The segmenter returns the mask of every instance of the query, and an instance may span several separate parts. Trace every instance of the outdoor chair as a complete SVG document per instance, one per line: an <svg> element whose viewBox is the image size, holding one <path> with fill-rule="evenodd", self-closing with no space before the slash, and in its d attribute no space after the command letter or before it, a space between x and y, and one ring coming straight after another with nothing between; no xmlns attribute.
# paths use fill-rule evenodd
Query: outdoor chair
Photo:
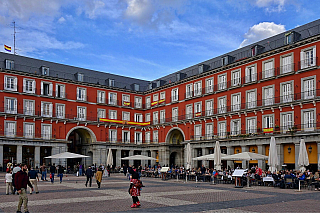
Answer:
<svg viewBox="0 0 320 213"><path fill-rule="evenodd" d="M288 188L293 188L293 182L292 178L288 178L286 179L285 180L285 187Z"/></svg>

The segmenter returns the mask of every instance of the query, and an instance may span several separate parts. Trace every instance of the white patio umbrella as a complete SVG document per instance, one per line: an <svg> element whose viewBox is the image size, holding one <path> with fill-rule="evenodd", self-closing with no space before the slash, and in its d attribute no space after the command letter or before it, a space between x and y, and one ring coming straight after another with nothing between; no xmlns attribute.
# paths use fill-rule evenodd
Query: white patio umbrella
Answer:
<svg viewBox="0 0 320 213"><path fill-rule="evenodd" d="M187 159L186 160L187 162L185 163L187 163L186 167L187 171L189 169L191 169L191 157L192 159L191 154L191 146L189 142L187 145L186 151L186 155Z"/></svg>
<svg viewBox="0 0 320 213"><path fill-rule="evenodd" d="M301 139L300 141L299 156L298 161L298 165L300 168L301 172L303 172L307 169L304 167L309 165L309 163L308 154L306 148L306 147L304 139Z"/></svg>
<svg viewBox="0 0 320 213"><path fill-rule="evenodd" d="M90 156L87 156L79 154L68 152L63 152L65 153L61 153L53 155L46 157L44 158L58 159L62 159L77 158L86 158Z"/></svg>
<svg viewBox="0 0 320 213"><path fill-rule="evenodd" d="M255 153L249 152L244 152L240 153L231 155L224 156L226 157L221 157L222 160L248 160L246 161L253 160L267 160L268 158L268 156L263 155Z"/></svg>
<svg viewBox="0 0 320 213"><path fill-rule="evenodd" d="M278 158L276 144L275 139L272 135L270 142L269 154L268 159L269 170L272 172L276 171L277 170L278 162Z"/></svg>
<svg viewBox="0 0 320 213"><path fill-rule="evenodd" d="M122 158L120 159L124 160L157 160L154 158L142 155L132 155L134 156L130 156Z"/></svg>
<svg viewBox="0 0 320 213"><path fill-rule="evenodd" d="M214 159L214 168L219 171L221 170L221 154L220 145L219 141L216 141L214 152L215 152Z"/></svg>
<svg viewBox="0 0 320 213"><path fill-rule="evenodd" d="M113 165L113 156L111 148L109 148L108 153L106 165L109 165L111 168Z"/></svg>
<svg viewBox="0 0 320 213"><path fill-rule="evenodd" d="M192 160L214 160L214 158L215 154L209 154L207 155L201 156L193 158ZM221 157L228 156L225 154L221 153Z"/></svg>

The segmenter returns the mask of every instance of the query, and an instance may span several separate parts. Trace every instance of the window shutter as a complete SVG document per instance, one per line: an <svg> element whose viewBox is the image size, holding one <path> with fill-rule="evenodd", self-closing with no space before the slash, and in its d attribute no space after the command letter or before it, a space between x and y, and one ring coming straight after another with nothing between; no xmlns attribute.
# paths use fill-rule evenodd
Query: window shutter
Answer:
<svg viewBox="0 0 320 213"><path fill-rule="evenodd" d="M7 83L8 79L6 75L5 77L4 84L4 89L7 89Z"/></svg>
<svg viewBox="0 0 320 213"><path fill-rule="evenodd" d="M59 92L58 88L59 86L60 85L56 84L55 93L55 97L58 97L58 90ZM61 92L61 91L60 90L60 92Z"/></svg>
<svg viewBox="0 0 320 213"><path fill-rule="evenodd" d="M41 116L43 116L43 109L44 105L42 101L41 103Z"/></svg>
<svg viewBox="0 0 320 213"><path fill-rule="evenodd" d="M14 91L17 91L17 78L14 78Z"/></svg>
<svg viewBox="0 0 320 213"><path fill-rule="evenodd" d="M77 100L80 100L80 90L81 89L77 88Z"/></svg>
<svg viewBox="0 0 320 213"><path fill-rule="evenodd" d="M13 110L14 108L14 113L17 114L17 99L14 99L14 103Z"/></svg>
<svg viewBox="0 0 320 213"><path fill-rule="evenodd" d="M51 102L49 105L49 116L52 117L53 108L53 104Z"/></svg>
<svg viewBox="0 0 320 213"><path fill-rule="evenodd" d="M32 81L32 93L35 94L36 82L37 81Z"/></svg>
<svg viewBox="0 0 320 213"><path fill-rule="evenodd" d="M23 79L23 92L26 92L26 79Z"/></svg>
<svg viewBox="0 0 320 213"><path fill-rule="evenodd" d="M300 54L301 69L304 69L306 67L305 62L305 52L301 51Z"/></svg>
<svg viewBox="0 0 320 213"><path fill-rule="evenodd" d="M316 47L315 47L312 49L313 53L313 59L310 60L313 62L311 66L315 66L316 64Z"/></svg>
<svg viewBox="0 0 320 213"><path fill-rule="evenodd" d="M53 84L51 84L53 83L49 84L49 96L52 96L53 92Z"/></svg>
<svg viewBox="0 0 320 213"><path fill-rule="evenodd" d="M43 88L43 82L41 82L41 95L45 94L44 93Z"/></svg>

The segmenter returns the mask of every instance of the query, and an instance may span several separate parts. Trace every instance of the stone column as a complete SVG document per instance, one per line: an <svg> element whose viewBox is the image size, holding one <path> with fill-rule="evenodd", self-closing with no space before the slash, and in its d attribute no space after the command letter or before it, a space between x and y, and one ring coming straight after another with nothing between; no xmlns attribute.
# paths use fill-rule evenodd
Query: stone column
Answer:
<svg viewBox="0 0 320 213"><path fill-rule="evenodd" d="M134 154L134 150L130 150L129 152L129 156L133 156ZM133 160L129 160L129 165L134 165L134 161Z"/></svg>
<svg viewBox="0 0 320 213"><path fill-rule="evenodd" d="M156 159L156 151L155 150L151 150L151 157ZM155 165L156 161L157 160L151 160L151 167L153 167Z"/></svg>
<svg viewBox="0 0 320 213"><path fill-rule="evenodd" d="M230 146L227 146L227 155L231 155L234 154L234 147ZM231 167L229 168L234 169L234 162L232 161L227 161L227 167Z"/></svg>
<svg viewBox="0 0 320 213"><path fill-rule="evenodd" d="M242 168L245 169L250 169L246 167L248 166L246 165L249 165L249 162L245 160L243 161L242 162ZM249 147L247 146L241 146L242 153L243 152L248 152L249 151Z"/></svg>
<svg viewBox="0 0 320 213"><path fill-rule="evenodd" d="M17 151L16 155L17 163L22 163L22 145L17 145Z"/></svg>
<svg viewBox="0 0 320 213"><path fill-rule="evenodd" d="M148 160L142 160L141 163L142 167L145 167L146 164L148 167ZM145 156L149 156L148 155L147 151L143 150L141 153L141 155Z"/></svg>
<svg viewBox="0 0 320 213"><path fill-rule="evenodd" d="M258 160L258 167L262 169L263 170L267 169L266 168L266 165L265 160ZM258 150L258 154L266 155L265 154L265 146L263 145L259 145L257 146Z"/></svg>
<svg viewBox="0 0 320 213"><path fill-rule="evenodd" d="M202 156L205 155L209 154L209 152L208 148L202 148ZM205 168L206 166L206 169L209 165L208 160L202 160L202 166L203 164Z"/></svg>
<svg viewBox="0 0 320 213"><path fill-rule="evenodd" d="M106 163L106 154L107 156L106 152L107 152L106 148L102 148L101 151L101 157L100 155L101 161L101 165L102 163L105 167Z"/></svg>
<svg viewBox="0 0 320 213"><path fill-rule="evenodd" d="M36 146L34 150L34 162L35 164L34 165L36 169L36 167L40 168L40 146Z"/></svg>
<svg viewBox="0 0 320 213"><path fill-rule="evenodd" d="M3 145L0 145L0 169L2 166L2 171L6 171L6 168L4 168L3 159Z"/></svg>
<svg viewBox="0 0 320 213"><path fill-rule="evenodd" d="M117 149L116 152L116 165L114 166L121 166L121 149Z"/></svg>
<svg viewBox="0 0 320 213"><path fill-rule="evenodd" d="M317 155L318 153L317 158L319 161L320 153L320 142L318 142L317 145ZM320 165L319 167L320 162L318 162L318 170L320 170Z"/></svg>
<svg viewBox="0 0 320 213"><path fill-rule="evenodd" d="M300 169L298 163L299 154L300 144L299 143L295 143L295 170L299 170Z"/></svg>
<svg viewBox="0 0 320 213"><path fill-rule="evenodd" d="M285 152L283 144L278 144L276 145L277 149L278 160L279 164L278 162L279 166L276 168L279 170L283 169L282 168L283 163L284 165L284 150Z"/></svg>

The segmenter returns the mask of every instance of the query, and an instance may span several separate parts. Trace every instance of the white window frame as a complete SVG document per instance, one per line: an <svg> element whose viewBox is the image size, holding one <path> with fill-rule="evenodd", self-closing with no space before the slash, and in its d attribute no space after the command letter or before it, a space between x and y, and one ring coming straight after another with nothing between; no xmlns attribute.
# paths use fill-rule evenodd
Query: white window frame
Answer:
<svg viewBox="0 0 320 213"><path fill-rule="evenodd" d="M312 67L316 65L316 46L312 46L301 50L300 55L301 69L306 69L304 68Z"/></svg>
<svg viewBox="0 0 320 213"><path fill-rule="evenodd" d="M241 134L241 119L232 119L230 122L230 135L232 136L236 136ZM236 124L238 125L235 125Z"/></svg>
<svg viewBox="0 0 320 213"><path fill-rule="evenodd" d="M232 80L232 86L240 86L241 84L241 69L238 69L234 70L231 72Z"/></svg>
<svg viewBox="0 0 320 213"><path fill-rule="evenodd" d="M316 127L316 108L308 108L310 109L305 109L301 110L301 121L302 125L301 129L304 131L314 131ZM311 119L310 121L306 121L305 118L307 116L306 113L310 114L309 115L308 117L312 118Z"/></svg>
<svg viewBox="0 0 320 213"><path fill-rule="evenodd" d="M5 131L5 136L8 137L16 137L17 130L16 121L4 121L5 129L4 127Z"/></svg>
<svg viewBox="0 0 320 213"><path fill-rule="evenodd" d="M165 94L165 92L160 92L160 100L165 100L166 99Z"/></svg>
<svg viewBox="0 0 320 213"><path fill-rule="evenodd" d="M179 101L179 92L178 88L174 88L174 90L173 88L171 92L172 96L171 95L172 98L172 102L176 102Z"/></svg>
<svg viewBox="0 0 320 213"><path fill-rule="evenodd" d="M257 81L257 64L253 64L248 66L245 68L245 82L243 83L249 83Z"/></svg>
<svg viewBox="0 0 320 213"><path fill-rule="evenodd" d="M4 89L10 91L17 91L17 81L18 81L17 77L13 76L9 76L5 75L4 78ZM10 82L8 82L9 80L10 78ZM9 86L10 83L10 88Z"/></svg>
<svg viewBox="0 0 320 213"><path fill-rule="evenodd" d="M153 124L158 124L159 122L159 112L158 111L154 111L153 114Z"/></svg>
<svg viewBox="0 0 320 213"><path fill-rule="evenodd" d="M115 119L116 121L117 117L117 110L109 110L109 119Z"/></svg>
<svg viewBox="0 0 320 213"><path fill-rule="evenodd" d="M159 141L159 135L158 130L154 130L156 131L153 131L153 143L158 143Z"/></svg>
<svg viewBox="0 0 320 213"><path fill-rule="evenodd" d="M212 93L214 90L214 78L213 77L211 78L206 79L206 93Z"/></svg>
<svg viewBox="0 0 320 213"><path fill-rule="evenodd" d="M227 89L227 73L222 74L218 75L218 90L223 90Z"/></svg>
<svg viewBox="0 0 320 213"><path fill-rule="evenodd" d="M53 115L53 106L52 102L49 102L41 101L41 116L44 117L52 117Z"/></svg>
<svg viewBox="0 0 320 213"><path fill-rule="evenodd" d="M35 123L25 122L23 124L23 136L26 138L34 138L35 132ZM31 126L31 130L30 128Z"/></svg>
<svg viewBox="0 0 320 213"><path fill-rule="evenodd" d="M145 143L149 144L150 142L150 137L151 139L150 135L151 137L150 131L146 132L145 133Z"/></svg>
<svg viewBox="0 0 320 213"><path fill-rule="evenodd" d="M9 70L13 70L14 68L14 60L10 60L6 59L5 62L5 66L6 64L5 68Z"/></svg>
<svg viewBox="0 0 320 213"><path fill-rule="evenodd" d="M51 82L42 81L41 84L41 95L46 96L54 96L52 95L53 93L53 83ZM44 85L49 85L48 88L48 94L45 94L45 90Z"/></svg>
<svg viewBox="0 0 320 213"><path fill-rule="evenodd" d="M98 90L97 93L97 103L101 103L104 104L105 102L105 95L106 97L105 91Z"/></svg>
<svg viewBox="0 0 320 213"><path fill-rule="evenodd" d="M251 117L246 117L246 130L247 134L255 134L257 129L257 117L255 116Z"/></svg>
<svg viewBox="0 0 320 213"><path fill-rule="evenodd" d="M198 102L194 103L194 117L201 117L202 115L202 102ZM201 115L199 116L197 116L197 113L201 113Z"/></svg>
<svg viewBox="0 0 320 213"><path fill-rule="evenodd" d="M280 70L281 74L289 73L293 71L294 71L294 64L293 60L294 58L294 54L293 52L291 53L280 56ZM290 60L288 60L289 58L290 56Z"/></svg>
<svg viewBox="0 0 320 213"><path fill-rule="evenodd" d="M179 120L179 114L178 107L174 107L173 109L172 107L172 121L175 122Z"/></svg>
<svg viewBox="0 0 320 213"><path fill-rule="evenodd" d="M218 137L221 138L226 138L227 132L227 122L225 121L219 121L218 124Z"/></svg>
<svg viewBox="0 0 320 213"><path fill-rule="evenodd" d="M106 118L106 110L104 109L98 108L97 111L97 121L100 122L100 118Z"/></svg>
<svg viewBox="0 0 320 213"><path fill-rule="evenodd" d="M150 122L151 121L151 117L150 113L146 113L145 118L145 122Z"/></svg>
<svg viewBox="0 0 320 213"><path fill-rule="evenodd" d="M281 103L288 103L293 101L294 99L294 80L290 80L292 81L282 82L280 84L280 91Z"/></svg>
<svg viewBox="0 0 320 213"><path fill-rule="evenodd" d="M193 97L193 84L191 83L192 84L187 84L186 87L186 98L190 98Z"/></svg>
<svg viewBox="0 0 320 213"><path fill-rule="evenodd" d="M135 144L142 144L142 140L143 140L142 136L142 132L135 131L134 135L135 139ZM139 134L139 138L138 136Z"/></svg>
<svg viewBox="0 0 320 213"><path fill-rule="evenodd" d="M186 104L186 119L192 119L193 117L193 105L192 104L188 104L187 106Z"/></svg>
<svg viewBox="0 0 320 213"><path fill-rule="evenodd" d="M194 83L194 96L201 96L202 94L202 81L198 81Z"/></svg>
<svg viewBox="0 0 320 213"><path fill-rule="evenodd" d="M56 103L56 117L62 119L66 118L65 117L65 104ZM58 110L61 109L62 109L62 112Z"/></svg>
<svg viewBox="0 0 320 213"><path fill-rule="evenodd" d="M135 96L135 108L142 108L142 97Z"/></svg>
<svg viewBox="0 0 320 213"><path fill-rule="evenodd" d="M35 100L24 99L23 102L24 106L23 104L24 107L23 108L24 112L23 110L24 115L34 116L35 112ZM30 109L30 105L29 107L27 103L32 103L32 109Z"/></svg>
<svg viewBox="0 0 320 213"><path fill-rule="evenodd" d="M247 90L246 93L246 105L247 109L255 108L257 105L257 89L252 89L254 90ZM253 96L254 98L254 100L249 100L249 95L251 99Z"/></svg>
<svg viewBox="0 0 320 213"><path fill-rule="evenodd" d="M83 106L77 106L77 120L82 121L86 121L87 113L87 108Z"/></svg>
<svg viewBox="0 0 320 213"><path fill-rule="evenodd" d="M142 113L135 113L134 120L136 122L143 122L143 117Z"/></svg>
<svg viewBox="0 0 320 213"><path fill-rule="evenodd" d="M202 137L202 125L200 124L196 125L194 125L194 140L200 140Z"/></svg>
<svg viewBox="0 0 320 213"><path fill-rule="evenodd" d="M208 140L212 140L214 137L214 132L213 123L206 123L205 126L205 139Z"/></svg>
<svg viewBox="0 0 320 213"><path fill-rule="evenodd" d="M10 97L6 97L4 98L5 104L5 113L12 114L17 114L17 98Z"/></svg>
<svg viewBox="0 0 320 213"><path fill-rule="evenodd" d="M109 141L113 143L117 142L117 130L115 129L109 129ZM113 137L114 136L116 137Z"/></svg>
<svg viewBox="0 0 320 213"><path fill-rule="evenodd" d="M122 111L122 120L125 121L130 121L130 112Z"/></svg>
<svg viewBox="0 0 320 213"><path fill-rule="evenodd" d="M108 104L111 105L117 105L117 93L111 92L109 92L108 95Z"/></svg>
<svg viewBox="0 0 320 213"><path fill-rule="evenodd" d="M281 112L280 115L280 124L281 122L280 126L283 133L287 133L287 131L289 131L294 125L294 111L290 111L286 112ZM292 119L289 119L290 118Z"/></svg>
<svg viewBox="0 0 320 213"><path fill-rule="evenodd" d="M226 113L227 111L227 105L226 107L227 103L227 96L220 96L222 97L218 97L218 112L219 114Z"/></svg>
<svg viewBox="0 0 320 213"><path fill-rule="evenodd" d="M31 94L35 94L35 91L36 83L34 79L30 79L24 78L23 81L23 92L26 93ZM31 82L31 85L30 84ZM31 90L30 88L31 87Z"/></svg>
<svg viewBox="0 0 320 213"><path fill-rule="evenodd" d="M213 99L208 100L204 101L206 102L206 116L212 116L213 115L214 105ZM209 104L210 102L210 108L209 106L208 102Z"/></svg>
<svg viewBox="0 0 320 213"><path fill-rule="evenodd" d="M275 96L274 93L275 95L274 85L267 85L269 86L262 87L263 106L270 106L274 104L274 100Z"/></svg>
<svg viewBox="0 0 320 213"><path fill-rule="evenodd" d="M232 111L237 111L241 110L241 92L237 93L231 95L231 99ZM238 100L236 103L237 98Z"/></svg>
<svg viewBox="0 0 320 213"><path fill-rule="evenodd" d="M161 124L165 123L166 118L165 111L166 110L160 110L160 122Z"/></svg>
<svg viewBox="0 0 320 213"><path fill-rule="evenodd" d="M315 97L316 93L316 76L308 76L310 77L301 78L301 89L302 99L313 99ZM306 84L306 81L310 82ZM308 89L308 87L310 88L312 89ZM307 89L309 90L306 90Z"/></svg>
<svg viewBox="0 0 320 213"><path fill-rule="evenodd" d="M52 125L50 124L41 124L41 135L43 139L45 139L50 140L52 137ZM49 129L44 129L47 128Z"/></svg>
<svg viewBox="0 0 320 213"><path fill-rule="evenodd" d="M129 102L131 106L130 99L130 95L126 94L122 94L122 106L124 106L128 107L126 104L125 106L125 102Z"/></svg>
<svg viewBox="0 0 320 213"><path fill-rule="evenodd" d="M263 78L267 78L274 77L275 73L274 72L274 58L267 60L262 62L262 68Z"/></svg>
<svg viewBox="0 0 320 213"><path fill-rule="evenodd" d="M265 114L267 115L262 115L262 127L263 129L268 128L268 129L271 128L275 128L275 123L274 114Z"/></svg>
<svg viewBox="0 0 320 213"><path fill-rule="evenodd" d="M57 98L65 98L65 85L63 84L56 84L56 90L55 94ZM59 87L62 88L62 92L60 88L60 92L59 90Z"/></svg>
<svg viewBox="0 0 320 213"><path fill-rule="evenodd" d="M130 131L126 130L123 130L122 133L122 142L125 143L130 143ZM127 134L127 138L125 138L125 134Z"/></svg>
<svg viewBox="0 0 320 213"><path fill-rule="evenodd" d="M155 102L159 101L159 94L157 93L155 94L153 94L153 102Z"/></svg>
<svg viewBox="0 0 320 213"><path fill-rule="evenodd" d="M147 97L146 97L145 101L146 99L146 108L149 109L151 108L151 97L149 96Z"/></svg>
<svg viewBox="0 0 320 213"><path fill-rule="evenodd" d="M77 87L77 100L80 101L86 101L87 97L87 89L82 87Z"/></svg>

